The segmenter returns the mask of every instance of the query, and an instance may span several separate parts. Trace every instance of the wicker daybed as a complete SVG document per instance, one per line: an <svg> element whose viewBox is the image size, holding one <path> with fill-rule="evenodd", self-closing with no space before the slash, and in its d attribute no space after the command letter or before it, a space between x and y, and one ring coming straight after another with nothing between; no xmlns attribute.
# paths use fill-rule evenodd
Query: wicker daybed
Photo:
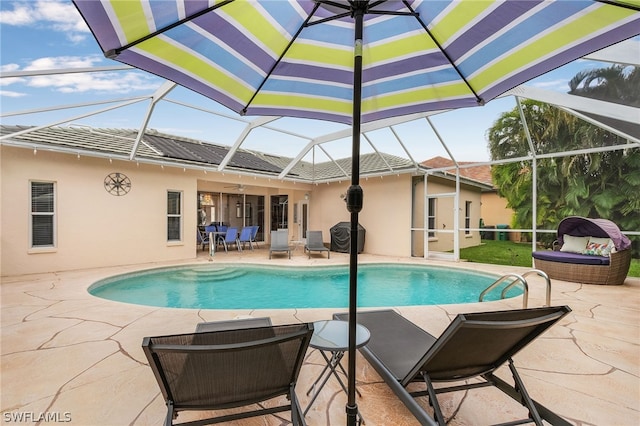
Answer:
<svg viewBox="0 0 640 426"><path fill-rule="evenodd" d="M532 253L534 259L535 267L543 271L552 279L590 284L613 285L620 285L625 281L630 265L631 258L630 241L613 222L605 219L593 219L576 216L572 216L562 220L558 226L557 239L552 250L537 251ZM594 239L609 238L614 248L603 256L586 250L584 252L568 251L562 250L565 235L573 237L590 237Z"/></svg>

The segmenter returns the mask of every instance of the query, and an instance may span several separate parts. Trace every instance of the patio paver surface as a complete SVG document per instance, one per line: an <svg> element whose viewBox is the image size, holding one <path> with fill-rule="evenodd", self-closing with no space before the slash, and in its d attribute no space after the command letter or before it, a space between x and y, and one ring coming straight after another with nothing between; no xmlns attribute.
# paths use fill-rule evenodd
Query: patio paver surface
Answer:
<svg viewBox="0 0 640 426"><path fill-rule="evenodd" d="M1 383L0 404L2 424L39 424L62 422L76 425L156 425L162 423L166 411L157 385L141 349L143 336L193 332L198 322L230 319L245 316L270 316L274 324L312 321L330 318L335 309L219 310L158 308L113 302L89 295L85 289L95 281L115 274L171 264L160 263L1 278ZM628 278L623 286L599 286L553 281L552 305L568 304L573 312L517 355L515 362L532 397L576 425L640 425L640 279ZM479 425L510 420L523 414L523 408L499 392L487 388L440 396L441 405L450 425ZM368 425L416 425L415 420L359 353L357 360L358 406ZM512 299L478 304L398 307L397 312L437 336L457 313L522 307L522 297ZM311 260L300 250L294 252L291 261L284 256L268 260L268 248L253 251L217 253L212 260L202 253L192 263L232 263L241 262L288 265L348 264L348 254L332 253L330 260L313 255ZM331 378L306 416L309 425L344 425L346 396ZM359 262L399 262L469 268L500 274L525 271L525 268L404 258L393 258L361 254ZM297 389L303 408L309 401L306 391L325 364L319 353L309 348ZM544 302L544 279L531 275L529 307L542 306ZM239 425L282 425L289 416L285 414L235 422ZM197 418L194 413L184 413L178 419ZM429 410L427 398L421 398L421 404ZM507 369L503 367L502 376L510 381Z"/></svg>

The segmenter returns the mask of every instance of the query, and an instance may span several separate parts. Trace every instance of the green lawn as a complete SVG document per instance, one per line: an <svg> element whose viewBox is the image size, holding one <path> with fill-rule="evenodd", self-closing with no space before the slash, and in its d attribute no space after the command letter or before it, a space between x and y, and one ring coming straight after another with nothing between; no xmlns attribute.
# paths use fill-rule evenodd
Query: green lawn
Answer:
<svg viewBox="0 0 640 426"><path fill-rule="evenodd" d="M532 263L531 252L531 243L517 243L508 241L490 240L483 240L480 246L465 248L460 250L460 255L461 259L471 262L531 267ZM640 259L632 259L628 276L635 277L640 277Z"/></svg>

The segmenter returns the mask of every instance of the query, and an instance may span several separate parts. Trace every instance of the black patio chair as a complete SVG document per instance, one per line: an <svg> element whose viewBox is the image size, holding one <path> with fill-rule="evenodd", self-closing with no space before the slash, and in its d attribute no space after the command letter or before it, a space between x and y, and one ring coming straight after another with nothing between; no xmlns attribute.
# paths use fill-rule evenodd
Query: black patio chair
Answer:
<svg viewBox="0 0 640 426"><path fill-rule="evenodd" d="M368 328L371 334L369 343L359 349L363 355L422 425L446 424L436 394L490 386L495 386L510 397L523 404L529 411L528 417L508 424L534 423L542 426L542 418L554 425L570 425L567 421L530 398L513 362L513 356L572 310L566 306L477 313L458 314L438 339L392 310L357 312L357 322ZM495 370L507 362L515 383L513 386L494 375ZM414 398L427 395L433 410L433 417L420 406ZM455 386L435 388L433 382L453 382L462 381L476 377L480 381L465 382ZM414 382L421 382L425 387L414 391L408 391L407 386ZM334 318L344 320L348 319L348 313L334 314Z"/></svg>
<svg viewBox="0 0 640 426"><path fill-rule="evenodd" d="M305 425L303 413L296 395L296 383L313 330L313 323L304 323L266 327L257 327L144 338L142 346L167 406L165 425L180 424L173 423L180 411L189 410L226 410L245 406L243 410L226 411L214 417L195 421L187 424L212 424L287 411L291 411L291 420L294 425ZM263 408L247 407L280 396L286 396L288 400L284 404L277 400Z"/></svg>
<svg viewBox="0 0 640 426"><path fill-rule="evenodd" d="M197 324L195 332L205 332L229 330L244 328L267 327L273 326L270 317L249 317L247 318L243 318L228 320L224 320L209 322L201 322Z"/></svg>

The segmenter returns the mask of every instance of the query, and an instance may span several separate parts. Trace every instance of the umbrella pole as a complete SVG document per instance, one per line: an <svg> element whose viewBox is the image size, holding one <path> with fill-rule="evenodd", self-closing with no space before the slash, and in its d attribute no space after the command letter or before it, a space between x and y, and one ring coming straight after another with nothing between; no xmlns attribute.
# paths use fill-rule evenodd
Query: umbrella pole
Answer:
<svg viewBox="0 0 640 426"><path fill-rule="evenodd" d="M355 23L354 66L353 101L352 150L352 174L351 185L347 192L347 208L351 215L350 252L349 284L348 349L348 398L346 407L347 419L347 426L355 426L357 422L358 410L356 400L356 332L357 289L358 227L359 222L358 217L363 205L363 192L359 184L361 105L362 73L362 54L363 18L367 5L367 1L354 2L352 11Z"/></svg>

